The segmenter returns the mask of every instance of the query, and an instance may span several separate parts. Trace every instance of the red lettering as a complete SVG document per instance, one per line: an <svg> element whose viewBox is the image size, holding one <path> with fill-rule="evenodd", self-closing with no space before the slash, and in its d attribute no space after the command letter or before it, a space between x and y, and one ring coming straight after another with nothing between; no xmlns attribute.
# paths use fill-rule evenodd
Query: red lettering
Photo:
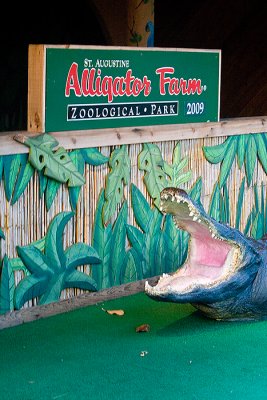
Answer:
<svg viewBox="0 0 267 400"><path fill-rule="evenodd" d="M88 69L84 69L81 80L82 92L84 96L89 96L87 95L93 96L95 93L92 83L93 83L95 74L95 70L93 67L90 71L90 73Z"/></svg>
<svg viewBox="0 0 267 400"><path fill-rule="evenodd" d="M187 94L193 94L197 93L199 96L202 92L202 90L201 79L197 79L193 78L195 79L189 79L188 82L187 90Z"/></svg>
<svg viewBox="0 0 267 400"><path fill-rule="evenodd" d="M187 80L183 78L178 79L178 78L166 76L166 74L174 74L174 68L170 67L157 68L156 72L159 76L159 86L160 94L165 95L167 91L171 95L177 95L181 92L182 95L198 94L199 95L201 94L203 89L202 86L201 79L191 78Z"/></svg>
<svg viewBox="0 0 267 400"><path fill-rule="evenodd" d="M125 86L125 93L128 97L129 96L132 94L131 88L131 84L134 80L135 79L132 75L132 71L130 68L128 71L127 69L126 75L124 80Z"/></svg>
<svg viewBox="0 0 267 400"><path fill-rule="evenodd" d="M68 74L66 83L65 88L65 96L68 97L70 96L70 90L74 90L75 96L81 96L82 94L78 78L78 65L77 63L73 63L70 68Z"/></svg>
<svg viewBox="0 0 267 400"><path fill-rule="evenodd" d="M113 92L114 96L123 96L123 78L121 77L116 77L114 78L113 87Z"/></svg>
<svg viewBox="0 0 267 400"><path fill-rule="evenodd" d="M165 85L170 83L171 80L170 77L165 77L165 74L168 73L173 74L174 72L174 68L170 67L161 67L163 68L159 68L156 70L156 74L159 74L159 87L160 93L161 95L165 95L166 93Z"/></svg>
<svg viewBox="0 0 267 400"><path fill-rule="evenodd" d="M145 75L142 80L133 76L131 68L127 71L124 77L114 77L106 75L102 78L100 69L90 68L92 69L84 68L81 75L81 80L79 83L78 70L78 63L73 63L69 70L65 87L65 96L69 97L73 89L75 96L107 96L108 102L112 102L115 95L116 96L125 96L123 95L132 96L130 95L137 96L143 91L145 96L149 96L151 89L151 82Z"/></svg>
<svg viewBox="0 0 267 400"><path fill-rule="evenodd" d="M144 75L143 79L144 89L144 96L148 96L150 94L151 90L151 82L146 75L145 77Z"/></svg>
<svg viewBox="0 0 267 400"><path fill-rule="evenodd" d="M99 69L98 68L97 73L98 75L95 80L95 91L97 96L101 96L102 92L101 85L101 70Z"/></svg>
<svg viewBox="0 0 267 400"><path fill-rule="evenodd" d="M112 102L113 98L113 94L112 85L113 78L110 76L104 76L102 83L102 92L104 96L108 95L108 102Z"/></svg>
<svg viewBox="0 0 267 400"><path fill-rule="evenodd" d="M187 94L187 86L186 88L187 81L185 79L181 78L180 79L180 88L182 92L182 96L183 95Z"/></svg>
<svg viewBox="0 0 267 400"><path fill-rule="evenodd" d="M172 95L178 95L180 92L179 84L179 80L177 78L173 78L170 80L169 89L169 94Z"/></svg>

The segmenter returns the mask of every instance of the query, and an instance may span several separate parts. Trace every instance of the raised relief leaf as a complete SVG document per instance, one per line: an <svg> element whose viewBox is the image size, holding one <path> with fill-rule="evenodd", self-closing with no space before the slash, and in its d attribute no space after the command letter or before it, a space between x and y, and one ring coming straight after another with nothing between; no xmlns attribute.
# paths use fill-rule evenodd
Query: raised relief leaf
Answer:
<svg viewBox="0 0 267 400"><path fill-rule="evenodd" d="M10 201L16 182L17 178L21 165L21 159L22 159L21 155L8 155L3 157L4 163L4 185L6 197L8 201Z"/></svg>
<svg viewBox="0 0 267 400"><path fill-rule="evenodd" d="M93 233L92 238L92 242L93 246L96 250L101 260L101 263L98 268L94 268L92 271L92 276L96 282L98 287L102 289L110 287L112 284L111 254L112 228L111 222L106 227L103 222L102 213L105 200L104 197L104 189L101 189L98 200L94 216Z"/></svg>
<svg viewBox="0 0 267 400"><path fill-rule="evenodd" d="M227 152L222 162L220 172L219 182L220 188L224 185L230 173L236 154L237 144L238 141L236 137L231 137L229 141L229 145L227 149Z"/></svg>
<svg viewBox="0 0 267 400"><path fill-rule="evenodd" d="M111 170L107 177L105 191L105 203L103 209L103 220L105 224L107 223L115 212L117 207L121 202L124 196L124 185L128 184L130 176L130 160L129 156L127 152L127 147L124 145L114 150L110 158L109 163Z"/></svg>
<svg viewBox="0 0 267 400"><path fill-rule="evenodd" d="M250 136L243 134L245 135L240 135L238 138L237 156L237 160L239 168L241 169L243 165L245 159L245 155L246 151L248 138Z"/></svg>
<svg viewBox="0 0 267 400"><path fill-rule="evenodd" d="M63 237L64 229L68 221L73 217L74 213L70 212L62 212L55 216L49 226L45 239L45 243L44 252L34 245L22 246L17 246L17 251L19 256L30 273L19 282L15 290L15 308L20 308L28 301L34 298L38 298L38 304L45 304L59 300L62 290L71 287L77 287L82 289L96 291L96 283L92 277L75 269L79 266L87 264L97 264L101 261L95 249L83 243L74 244L66 249L63 248Z"/></svg>
<svg viewBox="0 0 267 400"><path fill-rule="evenodd" d="M85 148L87 149L82 149L80 150L85 162L88 164L96 166L101 165L109 161L109 157L104 156L97 148Z"/></svg>
<svg viewBox="0 0 267 400"><path fill-rule="evenodd" d="M5 239L5 236L3 231L0 227L0 239Z"/></svg>
<svg viewBox="0 0 267 400"><path fill-rule="evenodd" d="M236 211L235 226L236 229L240 229L241 216L242 212L243 202L244 198L245 182L245 178L243 178L239 189L238 199L236 207Z"/></svg>
<svg viewBox="0 0 267 400"><path fill-rule="evenodd" d="M266 174L267 174L267 135L265 134L255 134L254 137L257 147L257 149L258 157Z"/></svg>
<svg viewBox="0 0 267 400"><path fill-rule="evenodd" d="M215 183L209 206L209 215L213 218L219 221L221 220L221 195L219 187L217 183Z"/></svg>
<svg viewBox="0 0 267 400"><path fill-rule="evenodd" d="M84 176L85 162L81 152L81 150L72 150L74 151L70 152L70 157L78 172L83 176ZM81 190L81 186L77 186L75 187L69 187L68 189L69 193L69 197L72 210L75 210L76 208L80 193Z"/></svg>
<svg viewBox="0 0 267 400"><path fill-rule="evenodd" d="M21 166L20 170L18 174L13 194L11 203L12 205L16 203L16 202L23 193L33 175L34 175L34 169L30 163L26 161L27 162L22 163Z"/></svg>
<svg viewBox="0 0 267 400"><path fill-rule="evenodd" d="M68 186L72 187L75 186L82 186L85 182L84 177L79 173L66 150L62 147L55 148L59 144L55 138L49 134L45 133L32 138L21 135L16 135L15 139L20 142L25 144L30 148L29 153L29 162L39 171L44 170L44 175L63 183L67 182Z"/></svg>
<svg viewBox="0 0 267 400"><path fill-rule="evenodd" d="M250 186L252 179L254 171L257 158L257 147L254 139L254 135L249 135L248 138L247 147L245 155L245 168L248 186Z"/></svg>
<svg viewBox="0 0 267 400"><path fill-rule="evenodd" d="M192 171L182 172L183 169L187 166L188 162L188 157L181 158L181 154L180 143L178 142L175 147L173 153L173 162L171 165L167 164L164 160L163 169L170 179L168 186L171 186L178 187L184 183L189 181L192 177Z"/></svg>
<svg viewBox="0 0 267 400"><path fill-rule="evenodd" d="M14 303L13 305L14 297L15 281L14 274L10 261L6 255L5 255L3 260L2 267L0 283L0 314L7 313L5 312L12 311L14 308Z"/></svg>
<svg viewBox="0 0 267 400"><path fill-rule="evenodd" d="M160 197L160 193L167 185L168 187L168 182L165 175L165 171L163 170L164 162L160 151L157 145L148 143L143 144L143 149L138 156L138 165L139 169L145 171L144 180L145 184L150 195L154 201L154 204L159 208Z"/></svg>
<svg viewBox="0 0 267 400"><path fill-rule="evenodd" d="M60 187L61 183L52 179L49 179L47 183L46 189L45 192L45 202L47 210L49 210L52 205L55 198Z"/></svg>
<svg viewBox="0 0 267 400"><path fill-rule="evenodd" d="M227 140L220 144L213 146L203 146L203 152L207 160L211 163L216 164L222 161L225 156L226 153L228 148L230 138L227 139Z"/></svg>

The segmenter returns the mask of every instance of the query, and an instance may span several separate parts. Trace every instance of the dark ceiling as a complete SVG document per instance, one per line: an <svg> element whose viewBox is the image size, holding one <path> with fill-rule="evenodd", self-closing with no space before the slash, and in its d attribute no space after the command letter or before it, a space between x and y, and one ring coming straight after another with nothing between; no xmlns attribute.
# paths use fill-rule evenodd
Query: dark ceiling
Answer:
<svg viewBox="0 0 267 400"><path fill-rule="evenodd" d="M155 2L155 46L163 47L212 48L222 50L221 80L221 118L241 117L267 115L267 45L266 22L267 9L266 2L255 0L206 0L185 2L166 0Z"/></svg>
<svg viewBox="0 0 267 400"><path fill-rule="evenodd" d="M221 118L243 117L267 115L267 62L266 5L260 1L236 0L198 0L183 1L175 0L155 0L155 47L161 47L215 49L222 49L221 88ZM13 3L6 6L7 24L2 24L0 34L1 52L0 75L0 131L24 130L27 126L27 52L29 43L110 45L101 29L97 16L87 0L78 0L76 5L71 7L65 2L48 0L39 8L35 10L32 6L23 4L20 11Z"/></svg>

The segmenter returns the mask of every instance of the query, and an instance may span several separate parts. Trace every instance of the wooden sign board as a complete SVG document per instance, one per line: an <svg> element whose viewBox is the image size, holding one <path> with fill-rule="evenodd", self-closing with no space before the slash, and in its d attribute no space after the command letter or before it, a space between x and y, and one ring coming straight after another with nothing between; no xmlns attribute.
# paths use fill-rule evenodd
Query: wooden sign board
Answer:
<svg viewBox="0 0 267 400"><path fill-rule="evenodd" d="M219 121L220 101L221 50L178 49L115 47L30 45L29 50L28 91L28 130L32 132L45 132L66 131L107 128L205 122L214 122Z"/></svg>

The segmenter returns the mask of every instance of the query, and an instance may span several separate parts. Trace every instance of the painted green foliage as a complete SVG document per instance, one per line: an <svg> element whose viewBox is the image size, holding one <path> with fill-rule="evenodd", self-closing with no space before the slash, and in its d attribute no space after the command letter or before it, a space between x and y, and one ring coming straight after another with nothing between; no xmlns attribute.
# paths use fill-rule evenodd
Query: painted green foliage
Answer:
<svg viewBox="0 0 267 400"><path fill-rule="evenodd" d="M249 225L251 232L251 236L256 239L260 239L267 234L267 191L262 182L260 192L260 197L256 185L254 188L254 205L248 219L247 225ZM248 229L248 226L245 228Z"/></svg>
<svg viewBox="0 0 267 400"><path fill-rule="evenodd" d="M5 239L5 235L2 229L0 227L0 239Z"/></svg>
<svg viewBox="0 0 267 400"><path fill-rule="evenodd" d="M75 287L86 290L94 291L98 288L92 277L78 270L76 267L87 264L99 264L101 261L95 249L83 243L77 243L70 246L66 249L63 248L63 234L66 224L73 216L74 212L62 212L54 217L49 226L45 239L44 253L34 245L22 246L17 246L17 251L19 256L30 273L19 282L15 289L15 308L19 309L28 301L38 297L38 304L45 304L59 300L62 290Z"/></svg>
<svg viewBox="0 0 267 400"><path fill-rule="evenodd" d="M112 152L110 159L102 155L96 148L75 150L67 154L79 175L83 177L86 163L97 166L109 161L110 171L106 178L106 187L100 192L95 213L91 247L83 243L77 243L64 250L62 237L66 225L75 214L71 212L63 212L54 217L48 229L46 237L27 246L17 246L18 258L9 259L6 255L2 261L0 287L0 313L22 307L29 300L37 298L40 305L59 300L62 290L73 287L91 291L174 271L183 263L187 255L188 237L187 233L177 229L169 215L165 216L158 210L160 193L163 188L173 186L178 187L192 179L192 171L184 171L188 163L188 157L182 158L180 144L178 141L172 154L172 163L168 164L163 158L158 146L146 142L138 156L138 167L144 174L144 183L156 207L151 207L139 189L132 183L130 189L131 201L136 227L127 223L128 213L128 205L124 195L124 188L130 181L130 163L127 146L123 145ZM253 175L257 159L261 162L263 169L267 173L267 134L254 134L230 137L220 145L202 147L206 158L210 163L221 163L220 176L214 187L209 206L209 214L218 221L229 224L231 212L227 182L235 157L240 169L244 165L246 176L241 182L235 212L235 227L240 230L242 210L245 196L245 183L251 185ZM23 192L34 173L34 169L27 155L0 156L0 179L4 178L4 186L7 199L14 204ZM254 205L245 225L244 233L258 239L267 233L267 196L265 187L262 183L260 191L254 187ZM45 195L47 209L51 207L61 182L46 176L43 170L39 170L40 196ZM75 209L78 201L81 185L68 187L71 206ZM200 202L202 181L200 177L189 192L192 198ZM14 274L16 270L24 270L25 277L15 287ZM91 266L90 276L82 272L76 268L86 264ZM5 239L4 232L0 228L0 238ZM117 216L112 224L111 220L117 211Z"/></svg>
<svg viewBox="0 0 267 400"><path fill-rule="evenodd" d="M132 183L131 190L132 205L136 222L139 228L131 225L127 225L127 236L131 246L127 253L128 259L123 274L125 283L130 276L136 279L141 279L160 274L176 270L184 261L187 253L188 239L188 234L176 228L170 215L164 217L157 207L151 208L140 190ZM199 178L190 191L190 195L198 202L201 192L202 182Z"/></svg>
<svg viewBox="0 0 267 400"><path fill-rule="evenodd" d="M135 185L131 183L131 196L134 215L139 228L131 225L127 224L128 208L126 200L123 203L117 217L114 223L104 224L102 215L105 204L104 189L102 189L99 196L95 213L95 218L94 222L92 244L101 259L101 266L92 270L92 277L97 283L98 287L102 289L159 274L159 273L172 271L180 265L186 257L188 236L185 232L178 231L174 225L170 216L163 217L162 213L155 207L151 208L143 195ZM199 201L201 192L202 182L200 178L191 189L190 193L195 200ZM128 239L129 245L126 244Z"/></svg>
<svg viewBox="0 0 267 400"><path fill-rule="evenodd" d="M2 265L0 268L0 278L1 276L0 285L0 314L3 314L14 309L14 297L15 283L14 272L11 265L10 261L7 256L4 256L2 263Z"/></svg>
<svg viewBox="0 0 267 400"><path fill-rule="evenodd" d="M4 182L4 187L7 200L11 202L12 206L15 203L24 191L34 173L34 169L28 161L28 155L24 154L19 154L17 155L9 155L0 157L3 166L2 170Z"/></svg>
<svg viewBox="0 0 267 400"><path fill-rule="evenodd" d="M226 184L228 178L235 158L237 158L237 163L240 170L244 164L247 186L251 185L257 160L261 163L263 170L267 175L267 133L262 134L254 134L231 136L226 139L223 143L215 146L204 146L203 151L206 158L209 162L216 164L221 163L220 173L218 181L215 185L210 204L210 214L218 220L229 223L231 211L229 208L229 196ZM266 202L264 198L263 182L261 189L261 199L259 202L258 188L254 186L254 193L255 203L247 219L243 233L251 236L256 239L260 239L267 232ZM245 178L243 178L239 190L238 198L236 206L236 211L235 228L240 229L241 223L241 214L244 201L245 185Z"/></svg>
<svg viewBox="0 0 267 400"><path fill-rule="evenodd" d="M109 158L105 156L96 148L88 148L71 151L67 153L62 147L59 152L53 152L53 149L58 143L50 134L44 134L37 137L25 140L30 148L30 154L23 154L0 156L0 181L3 175L5 192L7 200L11 201L11 205L14 205L23 193L34 174L36 168L37 168L39 180L39 194L40 198L44 195L47 209L49 210L53 202L62 182L68 182L68 186L69 198L72 210L76 209L77 203L81 188L84 182L84 176L85 164L97 166L108 162Z"/></svg>
<svg viewBox="0 0 267 400"><path fill-rule="evenodd" d="M128 184L130 177L130 159L127 150L127 146L124 145L119 148L115 149L112 153L109 161L109 165L111 170L107 177L106 181L105 194L105 203L103 209L103 220L105 224L107 223L115 212L117 207L123 199L124 195L124 185Z"/></svg>
<svg viewBox="0 0 267 400"><path fill-rule="evenodd" d="M102 189L99 196L95 213L95 217L93 229L92 245L99 255L101 259L101 264L99 267L92 270L92 276L99 288L107 288L121 283L121 271L125 262L126 255L126 251L125 247L126 243L126 228L128 209L127 202L124 201L116 219L113 225L110 222L104 225L103 216L103 209L106 203L105 202L104 189Z"/></svg>
<svg viewBox="0 0 267 400"><path fill-rule="evenodd" d="M254 205L246 221L243 233L256 239L261 239L267 232L267 192L262 182L259 197L258 189L255 185L254 190ZM218 221L225 223L230 224L230 216L233 210L230 210L229 194L226 185L221 189L216 181L212 194L209 207L209 214ZM241 217L245 196L245 178L243 178L240 185L239 190L235 213L236 216L234 226L236 229L241 230Z"/></svg>
<svg viewBox="0 0 267 400"><path fill-rule="evenodd" d="M228 177L234 161L237 158L238 167L241 169L244 164L248 186L251 185L257 158L259 160L266 174L267 174L267 133L263 134L259 134L237 135L228 137L223 143L215 146L204 146L203 151L206 158L209 162L214 164L221 163L219 182L220 187L223 187Z"/></svg>
<svg viewBox="0 0 267 400"><path fill-rule="evenodd" d="M171 220L167 215L163 230L161 228L163 221L163 216L160 212L157 207L151 209L145 198L136 186L132 184L132 204L135 218L139 228L131 225L127 225L127 236L131 245L129 252L129 258L127 268L136 269L136 274L139 279L144 278L166 272L174 267L171 262L172 257L176 258L175 263L178 267L180 248L183 248L183 232L180 236L178 230L174 228ZM166 251L165 245L172 245L172 252ZM168 241L169 237L173 240Z"/></svg>
<svg viewBox="0 0 267 400"><path fill-rule="evenodd" d="M192 172L190 171L183 173L183 169L187 166L188 160L187 156L181 160L180 143L178 142L175 147L173 153L172 164L170 165L163 160L162 155L158 146L154 144L147 143L143 144L143 148L138 157L138 165L139 169L145 171L144 180L146 187L156 206L159 207L160 192L166 187L170 187L172 186L177 187L189 181L192 177Z"/></svg>
<svg viewBox="0 0 267 400"><path fill-rule="evenodd" d="M77 170L66 150L62 147L55 148L60 143L51 135L46 133L33 137L23 137L23 143L29 147L29 161L33 166L33 167L39 171L43 171L45 176L52 178L59 182L66 183L71 187L76 186L81 186L85 183L84 178ZM16 139L20 142L20 135L17 135Z"/></svg>

